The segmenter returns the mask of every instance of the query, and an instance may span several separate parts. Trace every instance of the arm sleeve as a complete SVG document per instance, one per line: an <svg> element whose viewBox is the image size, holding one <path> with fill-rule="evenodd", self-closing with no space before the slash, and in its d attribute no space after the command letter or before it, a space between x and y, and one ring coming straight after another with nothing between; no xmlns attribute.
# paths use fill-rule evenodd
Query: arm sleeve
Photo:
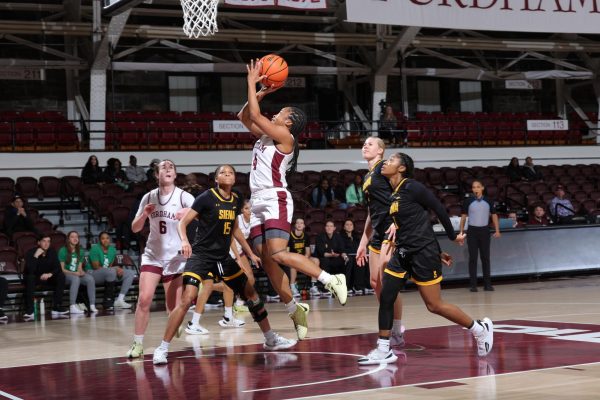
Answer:
<svg viewBox="0 0 600 400"><path fill-rule="evenodd" d="M456 235L449 217L445 209L438 199L423 185L413 181L411 187L413 193L414 199L420 204L426 208L434 211L444 228L449 239L453 241L456 239Z"/></svg>

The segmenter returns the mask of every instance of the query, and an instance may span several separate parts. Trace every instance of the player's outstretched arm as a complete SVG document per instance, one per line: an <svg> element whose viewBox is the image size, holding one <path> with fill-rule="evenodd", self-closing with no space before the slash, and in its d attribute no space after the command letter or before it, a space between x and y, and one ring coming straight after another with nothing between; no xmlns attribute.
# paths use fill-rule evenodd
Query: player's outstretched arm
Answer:
<svg viewBox="0 0 600 400"><path fill-rule="evenodd" d="M188 225L198 216L198 212L190 208L189 210L183 217L179 222L177 226L178 233L182 243L181 251L185 258L189 258L191 255L191 246L188 239L186 230Z"/></svg>
<svg viewBox="0 0 600 400"><path fill-rule="evenodd" d="M239 230L237 218L232 232L233 237L240 243L244 252L248 257L248 258L252 260L255 265L261 265L261 261L259 257L255 255L240 229Z"/></svg>

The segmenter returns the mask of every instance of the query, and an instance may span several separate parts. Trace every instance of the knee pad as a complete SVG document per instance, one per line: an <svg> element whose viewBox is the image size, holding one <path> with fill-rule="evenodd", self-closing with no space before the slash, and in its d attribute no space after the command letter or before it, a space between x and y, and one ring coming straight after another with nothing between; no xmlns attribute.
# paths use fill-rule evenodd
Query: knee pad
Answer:
<svg viewBox="0 0 600 400"><path fill-rule="evenodd" d="M259 299L256 303L250 300L246 302L246 304L252 316L254 321L258 323L259 322L265 319L268 315L267 311L264 306L264 303Z"/></svg>
<svg viewBox="0 0 600 400"><path fill-rule="evenodd" d="M201 281L198 279L192 276L188 275L184 275L182 281L184 286L187 285L192 285L198 288L199 288Z"/></svg>
<svg viewBox="0 0 600 400"><path fill-rule="evenodd" d="M247 300L245 293L245 287L248 280L247 276L243 272L242 274L233 279L225 281L225 284L229 287L245 301Z"/></svg>

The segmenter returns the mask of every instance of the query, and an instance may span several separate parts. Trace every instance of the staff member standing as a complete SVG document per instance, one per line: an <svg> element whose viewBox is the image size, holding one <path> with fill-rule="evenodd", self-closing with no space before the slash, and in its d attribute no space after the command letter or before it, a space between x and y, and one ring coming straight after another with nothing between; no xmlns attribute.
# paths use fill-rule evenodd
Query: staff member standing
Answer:
<svg viewBox="0 0 600 400"><path fill-rule="evenodd" d="M475 180L472 184L472 189L473 195L465 200L463 204L460 226L460 234L464 233L465 222L468 215L468 229L467 242L469 253L469 265L470 287L470 292L477 292L477 260L479 252L481 258L484 281L484 291L493 291L494 289L491 284L490 253L490 240L489 221L491 216L495 231L493 237L498 238L501 236L499 228L499 221L492 201L483 194L485 189L481 181Z"/></svg>

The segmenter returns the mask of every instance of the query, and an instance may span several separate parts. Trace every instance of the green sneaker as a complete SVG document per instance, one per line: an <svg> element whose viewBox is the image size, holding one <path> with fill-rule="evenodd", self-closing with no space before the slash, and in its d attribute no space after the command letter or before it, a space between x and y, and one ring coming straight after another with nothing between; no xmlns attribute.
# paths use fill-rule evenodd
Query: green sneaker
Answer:
<svg viewBox="0 0 600 400"><path fill-rule="evenodd" d="M127 356L129 358L138 358L143 357L144 352L142 344L134 342L129 350L128 349Z"/></svg>
<svg viewBox="0 0 600 400"><path fill-rule="evenodd" d="M249 310L247 306L243 305L238 305L234 303L233 307L233 311L237 313L249 312Z"/></svg>
<svg viewBox="0 0 600 400"><path fill-rule="evenodd" d="M346 278L344 274L338 274L336 275L332 275L332 279L329 283L325 285L325 289L329 290L338 300L343 307L346 303L347 299L347 293Z"/></svg>
<svg viewBox="0 0 600 400"><path fill-rule="evenodd" d="M304 340L306 336L308 331L308 327L307 316L309 312L310 308L308 304L302 303L297 303L297 308L293 314L289 314L294 323L295 328L297 333L298 340Z"/></svg>

